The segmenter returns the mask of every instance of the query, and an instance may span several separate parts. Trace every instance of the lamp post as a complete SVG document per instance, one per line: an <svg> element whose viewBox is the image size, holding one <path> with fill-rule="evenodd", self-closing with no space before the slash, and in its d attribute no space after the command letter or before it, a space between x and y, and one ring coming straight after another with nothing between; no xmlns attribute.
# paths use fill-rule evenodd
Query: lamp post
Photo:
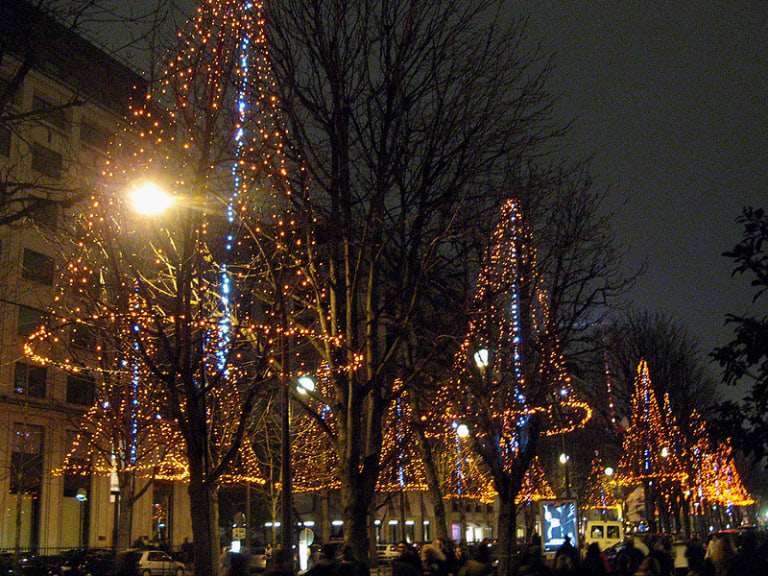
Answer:
<svg viewBox="0 0 768 576"><path fill-rule="evenodd" d="M564 452L560 454L559 459L560 463L564 465L565 483L565 495L567 499L571 497L570 487L569 464L570 456Z"/></svg>

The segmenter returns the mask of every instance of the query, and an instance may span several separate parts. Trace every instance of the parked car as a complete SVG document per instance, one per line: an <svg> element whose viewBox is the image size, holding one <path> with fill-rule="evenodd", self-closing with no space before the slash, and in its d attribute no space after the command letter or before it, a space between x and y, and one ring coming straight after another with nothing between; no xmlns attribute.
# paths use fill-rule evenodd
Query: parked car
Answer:
<svg viewBox="0 0 768 576"><path fill-rule="evenodd" d="M380 562L391 562L400 555L399 554L396 544L377 544L377 560Z"/></svg>
<svg viewBox="0 0 768 576"><path fill-rule="evenodd" d="M184 576L185 566L183 563L173 559L169 554L161 550L130 550L119 554L116 564L116 569L119 574L137 574L141 576Z"/></svg>
<svg viewBox="0 0 768 576"><path fill-rule="evenodd" d="M15 558L13 553L8 552L0 554L0 573L4 576L48 576L50 569L47 559L25 551Z"/></svg>
<svg viewBox="0 0 768 576"><path fill-rule="evenodd" d="M75 576L114 576L116 573L116 555L114 551L106 549L91 549L85 551L76 567L76 571L72 573Z"/></svg>

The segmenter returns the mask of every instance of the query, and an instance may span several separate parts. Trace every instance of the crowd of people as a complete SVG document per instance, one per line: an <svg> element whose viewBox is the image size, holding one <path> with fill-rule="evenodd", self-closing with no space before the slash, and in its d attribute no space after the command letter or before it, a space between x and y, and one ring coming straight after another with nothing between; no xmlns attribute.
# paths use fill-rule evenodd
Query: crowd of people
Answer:
<svg viewBox="0 0 768 576"><path fill-rule="evenodd" d="M642 551L635 543L634 538L627 538L617 554L609 560L596 543L591 543L582 555L568 540L555 553L553 568L544 561L540 540L536 536L529 545L522 548L514 564L513 576L678 576L682 574L689 576L768 576L768 543L758 543L755 533L745 532L739 536L739 542L714 534L707 545L694 537L686 546L684 567L675 567L671 538L661 536L650 536L646 542L647 552Z"/></svg>
<svg viewBox="0 0 768 576"><path fill-rule="evenodd" d="M714 535L707 546L698 539L690 540L685 551L687 568L676 570L671 539L662 536L650 537L643 546L647 552L640 549L632 538L627 538L616 555L609 559L596 543L592 543L580 552L567 537L552 559L545 560L540 538L536 534L528 544L520 547L512 563L509 576L681 576L768 576L768 543L758 541L754 534L746 532L741 535L737 545L731 540ZM495 576L496 567L488 543L452 548L439 539L418 549L405 541L397 545L397 557L391 562L391 576ZM319 547L310 560L310 566L304 576L371 576L367 564L357 558L353 548L332 543ZM277 548L271 555L265 576L294 576L289 555ZM228 576L236 576L241 573L234 568Z"/></svg>

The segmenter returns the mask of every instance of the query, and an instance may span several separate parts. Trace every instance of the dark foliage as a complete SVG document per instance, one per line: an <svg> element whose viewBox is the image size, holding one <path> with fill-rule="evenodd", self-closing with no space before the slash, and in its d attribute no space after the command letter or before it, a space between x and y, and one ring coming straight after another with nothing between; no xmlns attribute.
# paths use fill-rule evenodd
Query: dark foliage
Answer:
<svg viewBox="0 0 768 576"><path fill-rule="evenodd" d="M759 458L768 453L768 315L754 316L727 314L725 324L733 327L734 336L731 342L715 350L712 355L722 368L723 382L731 386L749 384L750 388L741 402L729 401L718 404L720 419L718 425L719 433L732 437L735 444L749 453L753 453ZM768 287L768 216L764 209L746 207L736 221L745 228L738 244L724 255L734 261L733 275L746 275L750 280L750 285L756 290L752 301L757 304L765 294Z"/></svg>

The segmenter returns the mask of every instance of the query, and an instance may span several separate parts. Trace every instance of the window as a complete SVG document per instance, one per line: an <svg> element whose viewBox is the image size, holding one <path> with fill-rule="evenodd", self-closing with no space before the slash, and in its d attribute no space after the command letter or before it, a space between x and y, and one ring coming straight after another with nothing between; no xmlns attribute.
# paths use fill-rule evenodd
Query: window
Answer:
<svg viewBox="0 0 768 576"><path fill-rule="evenodd" d="M9 492L14 495L21 494L22 498L16 500L16 505L20 505L23 521L20 543L22 547L35 547L39 541L40 527L40 501L43 467L43 427L17 423L13 424L12 448L10 462Z"/></svg>
<svg viewBox="0 0 768 576"><path fill-rule="evenodd" d="M405 528L406 536L406 540L409 544L415 542L415 525L413 521L406 521Z"/></svg>
<svg viewBox="0 0 768 576"><path fill-rule="evenodd" d="M69 375L67 379L66 398L68 403L83 405L89 405L93 402L95 387L95 382L93 377L85 375Z"/></svg>
<svg viewBox="0 0 768 576"><path fill-rule="evenodd" d="M69 121L66 109L56 105L48 101L39 95L35 95L33 99L33 110L40 111L39 120L63 131L67 131L69 127Z"/></svg>
<svg viewBox="0 0 768 576"><path fill-rule="evenodd" d="M48 177L56 179L60 179L63 171L63 159L62 155L54 151L39 144L32 144L32 152L31 165L32 169Z"/></svg>
<svg viewBox="0 0 768 576"><path fill-rule="evenodd" d="M31 214L31 217L37 225L47 228L51 230L55 230L58 223L58 217L59 207L54 203L46 201L41 201Z"/></svg>
<svg viewBox="0 0 768 576"><path fill-rule="evenodd" d="M17 329L17 334L21 336L29 336L41 327L46 322L46 316L43 312L23 305L19 305L19 309Z"/></svg>
<svg viewBox="0 0 768 576"><path fill-rule="evenodd" d="M32 250L25 249L23 254L22 277L47 285L53 285L54 279L55 267L53 258Z"/></svg>
<svg viewBox="0 0 768 576"><path fill-rule="evenodd" d="M11 142L11 137L12 133L9 127L0 127L0 156L6 157L10 156Z"/></svg>
<svg viewBox="0 0 768 576"><path fill-rule="evenodd" d="M84 324L74 324L70 330L70 344L77 348L85 350L94 350L96 347L96 339L95 334L92 328Z"/></svg>
<svg viewBox="0 0 768 576"><path fill-rule="evenodd" d="M42 475L42 454L43 428L39 426L28 425L15 422L14 427L11 469L11 484L10 493L15 494L21 492L27 494L37 493L39 489Z"/></svg>
<svg viewBox="0 0 768 576"><path fill-rule="evenodd" d="M19 394L23 394L34 397L45 397L47 371L46 367L27 364L23 362L16 362L14 369L14 391Z"/></svg>
<svg viewBox="0 0 768 576"><path fill-rule="evenodd" d="M607 538L610 539L621 539L619 526L609 525L607 527Z"/></svg>
<svg viewBox="0 0 768 576"><path fill-rule="evenodd" d="M23 84L12 91L8 103L8 109L5 111L12 110L18 110L21 106L23 98ZM4 92L9 84L11 79L5 78L0 78L0 93Z"/></svg>
<svg viewBox="0 0 768 576"><path fill-rule="evenodd" d="M83 122L80 128L80 139L82 143L89 145L104 151L108 148L110 137L109 133L89 123Z"/></svg>

